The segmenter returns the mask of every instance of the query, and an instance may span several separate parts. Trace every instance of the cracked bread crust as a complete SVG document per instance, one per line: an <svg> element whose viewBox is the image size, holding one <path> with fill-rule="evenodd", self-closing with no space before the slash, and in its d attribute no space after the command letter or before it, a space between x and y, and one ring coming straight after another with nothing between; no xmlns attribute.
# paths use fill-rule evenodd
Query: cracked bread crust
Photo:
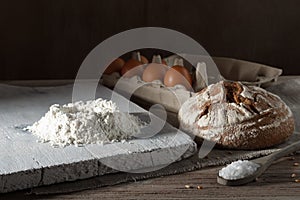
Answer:
<svg viewBox="0 0 300 200"><path fill-rule="evenodd" d="M294 131L294 119L291 111L287 105L277 96L261 88L253 86L245 86L238 82L221 81L215 84L208 86L185 102L180 109L178 115L181 129L200 138L216 142L218 146L230 149L260 149L270 147L284 142Z"/></svg>

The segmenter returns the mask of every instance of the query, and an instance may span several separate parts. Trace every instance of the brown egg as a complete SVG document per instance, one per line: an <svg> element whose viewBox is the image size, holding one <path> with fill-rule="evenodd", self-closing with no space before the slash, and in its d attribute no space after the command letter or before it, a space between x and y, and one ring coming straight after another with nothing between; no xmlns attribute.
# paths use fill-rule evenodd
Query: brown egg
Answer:
<svg viewBox="0 0 300 200"><path fill-rule="evenodd" d="M123 59L119 58L118 58L115 60L105 69L104 74L111 74L115 72L120 72L120 71L125 63L125 61Z"/></svg>
<svg viewBox="0 0 300 200"><path fill-rule="evenodd" d="M165 65L156 63L150 63L145 69L142 76L142 80L146 82L151 82L155 80L161 80L162 82L164 81L164 77L168 69L169 68Z"/></svg>
<svg viewBox="0 0 300 200"><path fill-rule="evenodd" d="M148 59L144 56L140 55L141 61L143 64L148 64L149 63Z"/></svg>
<svg viewBox="0 0 300 200"><path fill-rule="evenodd" d="M134 59L131 59L127 61L122 68L121 73L121 75L129 78L130 77L137 75L141 76L143 71L143 68L141 67L136 68L138 69L133 69L135 68L142 65L142 63Z"/></svg>
<svg viewBox="0 0 300 200"><path fill-rule="evenodd" d="M193 87L191 87L192 83L192 78L190 74L186 68L182 66L176 65L175 65L166 72L164 79L164 84L168 87L173 87L178 84L180 84L184 86L189 90Z"/></svg>

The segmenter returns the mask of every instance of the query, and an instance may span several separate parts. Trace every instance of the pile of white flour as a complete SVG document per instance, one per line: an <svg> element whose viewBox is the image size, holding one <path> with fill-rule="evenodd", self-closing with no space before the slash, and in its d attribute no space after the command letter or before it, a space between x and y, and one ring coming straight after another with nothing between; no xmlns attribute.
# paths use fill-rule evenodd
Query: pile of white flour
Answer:
<svg viewBox="0 0 300 200"><path fill-rule="evenodd" d="M104 143L108 143L130 139L135 135L140 133L142 122L135 116L119 111L115 103L100 98L95 100L84 102L81 101L60 106L57 104L52 105L47 113L38 121L31 126L26 127L25 129L38 136L41 142L49 142L55 146L65 146L70 144L79 145L93 143L103 144Z"/></svg>

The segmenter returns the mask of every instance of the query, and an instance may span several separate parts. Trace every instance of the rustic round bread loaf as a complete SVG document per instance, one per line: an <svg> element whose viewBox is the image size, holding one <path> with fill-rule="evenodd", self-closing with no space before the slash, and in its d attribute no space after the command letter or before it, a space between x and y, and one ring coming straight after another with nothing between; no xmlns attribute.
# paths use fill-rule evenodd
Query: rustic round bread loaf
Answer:
<svg viewBox="0 0 300 200"><path fill-rule="evenodd" d="M291 111L287 105L277 96L261 88L253 86L245 86L238 82L221 81L215 84L210 85L186 101L179 110L178 116L181 129L198 137L215 142L220 147L232 149L258 149L265 148L279 144L285 141L294 131L294 119Z"/></svg>

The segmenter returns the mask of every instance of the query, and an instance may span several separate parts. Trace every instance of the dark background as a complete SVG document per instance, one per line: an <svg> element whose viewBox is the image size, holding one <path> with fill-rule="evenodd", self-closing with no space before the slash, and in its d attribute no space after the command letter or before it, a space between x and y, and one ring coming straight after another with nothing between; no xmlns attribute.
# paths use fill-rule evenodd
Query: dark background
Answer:
<svg viewBox="0 0 300 200"><path fill-rule="evenodd" d="M74 78L81 63L87 54L100 42L115 34L128 29L146 26L156 26L174 29L188 35L198 41L213 56L223 56L242 59L279 67L284 69L284 74L300 74L300 69L298 65L298 61L300 50L300 0L253 0L249 1L235 0L6 0L1 2L0 11L1 28L0 35L0 80L29 79L67 79Z"/></svg>

